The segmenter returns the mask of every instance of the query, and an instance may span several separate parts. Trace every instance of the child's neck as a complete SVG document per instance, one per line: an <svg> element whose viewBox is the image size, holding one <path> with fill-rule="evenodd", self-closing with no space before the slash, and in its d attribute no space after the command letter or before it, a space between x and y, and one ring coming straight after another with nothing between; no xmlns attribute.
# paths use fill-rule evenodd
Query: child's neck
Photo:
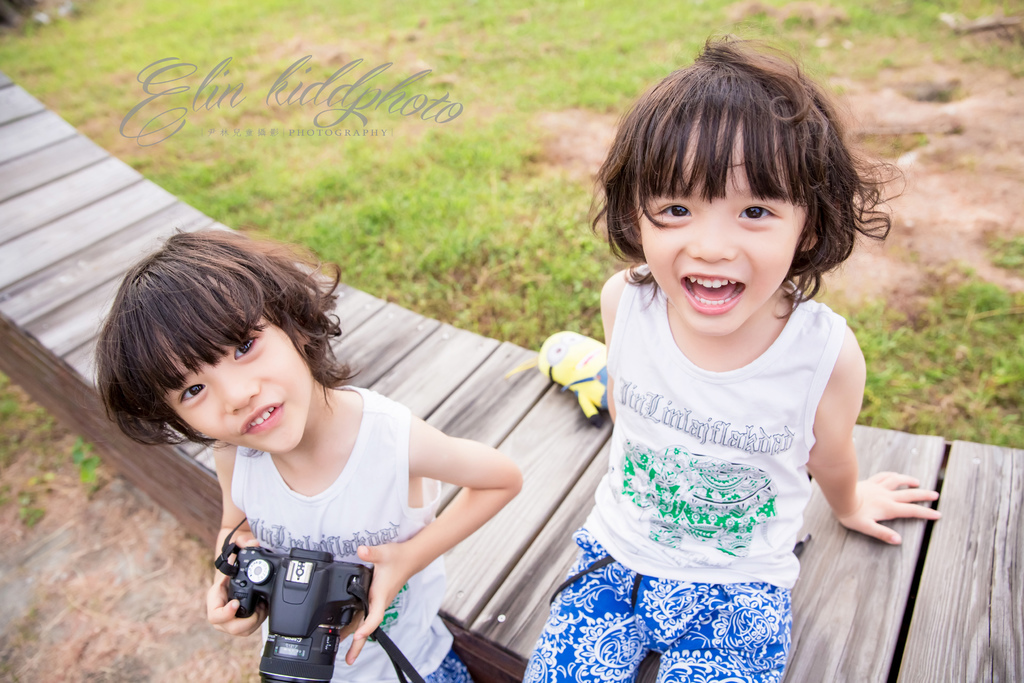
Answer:
<svg viewBox="0 0 1024 683"><path fill-rule="evenodd" d="M312 399L306 429L298 446L287 453L271 455L280 474L291 489L303 495L312 496L324 491L340 476L352 453L362 419L362 398L357 392L328 390L326 394L316 385Z"/></svg>
<svg viewBox="0 0 1024 683"><path fill-rule="evenodd" d="M678 315L673 315L672 302L668 302L668 322L675 344L688 360L701 369L713 372L726 372L739 369L753 362L767 351L780 335L788 322L792 307L789 299L781 289L775 299L775 305L767 307L759 316L750 319L743 325L728 335L714 336L700 333L687 326Z"/></svg>

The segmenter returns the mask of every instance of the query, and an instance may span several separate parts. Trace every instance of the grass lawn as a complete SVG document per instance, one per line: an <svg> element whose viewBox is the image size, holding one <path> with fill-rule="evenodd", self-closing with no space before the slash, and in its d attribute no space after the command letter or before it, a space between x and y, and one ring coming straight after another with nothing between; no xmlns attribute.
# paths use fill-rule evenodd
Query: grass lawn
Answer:
<svg viewBox="0 0 1024 683"><path fill-rule="evenodd" d="M590 185L544 163L542 114L574 110L617 118L648 85L690 60L708 35L729 33L766 38L798 53L812 74L869 80L879 69L930 60L972 61L1024 74L1024 47L961 41L938 20L942 11L984 16L1002 5L985 1L831 2L847 19L838 23L810 15L775 16L781 2L763 3L770 10L737 18L737 4L718 0L664 4L585 0L561 3L462 2L372 3L209 2L90 0L77 3L78 15L0 36L0 69L85 134L158 184L218 221L250 233L306 245L324 259L340 263L345 282L431 317L534 349L551 332L566 328L601 337L598 297L601 284L619 266L589 229ZM908 315L892 313L883 302L845 309L868 355L869 385L862 421L875 425L1004 444L1024 445L1021 410L1021 298L967 277L961 284L936 286L930 302ZM372 86L387 89L425 69L432 71L406 88L408 95L459 104L462 113L448 123L367 108L365 129L385 132L375 136L290 134L341 116L323 102L299 101L303 90L355 62L339 85L390 63L374 77ZM138 74L159 59L180 65L151 80L153 93L184 85L189 90L158 96L124 124L125 116L146 97ZM172 137L147 146L128 136L173 123L179 115L185 123ZM311 56L275 95L269 94L279 77L306 54ZM335 131L365 128L351 114ZM230 58L201 90L203 79Z"/></svg>

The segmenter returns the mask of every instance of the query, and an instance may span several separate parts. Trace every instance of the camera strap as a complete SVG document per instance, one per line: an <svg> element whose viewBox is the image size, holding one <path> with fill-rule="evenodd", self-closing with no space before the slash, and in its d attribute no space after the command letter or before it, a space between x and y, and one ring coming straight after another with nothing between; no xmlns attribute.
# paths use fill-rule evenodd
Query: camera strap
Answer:
<svg viewBox="0 0 1024 683"><path fill-rule="evenodd" d="M391 660L399 680L402 683L424 683L423 679L412 664L388 635L378 626L370 637L380 644ZM362 602L364 615L368 612L368 595L363 587L354 582L349 587L350 593Z"/></svg>
<svg viewBox="0 0 1024 683"><path fill-rule="evenodd" d="M229 561L229 557L237 553L239 549L237 545L231 542L233 535L247 520L244 516L242 521L227 535L223 543L220 556L215 559L215 568L225 575L232 577L237 576L238 568L237 564L233 564Z"/></svg>

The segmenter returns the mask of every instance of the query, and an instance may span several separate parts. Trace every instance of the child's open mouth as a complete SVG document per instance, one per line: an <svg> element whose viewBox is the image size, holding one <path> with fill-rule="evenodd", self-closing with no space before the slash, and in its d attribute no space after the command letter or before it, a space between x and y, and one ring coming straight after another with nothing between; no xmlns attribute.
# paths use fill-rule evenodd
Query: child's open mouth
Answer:
<svg viewBox="0 0 1024 683"><path fill-rule="evenodd" d="M737 302L745 287L743 283L723 278L715 278L696 276L686 276L683 280L684 287L695 309L702 313L713 314L723 313L730 309Z"/></svg>
<svg viewBox="0 0 1024 683"><path fill-rule="evenodd" d="M280 406L273 406L269 407L249 423L246 427L244 433L250 433L258 431L262 431L261 426L270 422L276 423L276 420L272 420L272 417L276 417L275 413L279 413L280 409ZM268 428L273 425L267 424Z"/></svg>

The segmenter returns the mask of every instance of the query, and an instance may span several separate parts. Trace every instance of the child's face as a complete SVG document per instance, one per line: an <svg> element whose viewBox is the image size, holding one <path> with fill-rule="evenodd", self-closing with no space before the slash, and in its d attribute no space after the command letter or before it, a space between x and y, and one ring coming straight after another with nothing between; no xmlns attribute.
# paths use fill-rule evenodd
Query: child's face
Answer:
<svg viewBox="0 0 1024 683"><path fill-rule="evenodd" d="M651 214L666 227L657 227L641 213L640 223L641 241L646 261L655 280L668 299L674 329L678 325L691 334L712 337L730 337L747 339L749 334L770 336L777 333L781 287L790 268L803 228L806 214L803 208L783 200L759 200L752 197L743 174L731 175L726 197L710 201L697 197L656 198L649 207Z"/></svg>
<svg viewBox="0 0 1024 683"><path fill-rule="evenodd" d="M185 388L179 392L168 392L167 400L179 417L197 431L218 441L277 454L288 453L301 443L319 387L305 361L285 332L268 323L263 330L254 332L252 339L224 356L218 364L202 366L199 372L187 375Z"/></svg>

